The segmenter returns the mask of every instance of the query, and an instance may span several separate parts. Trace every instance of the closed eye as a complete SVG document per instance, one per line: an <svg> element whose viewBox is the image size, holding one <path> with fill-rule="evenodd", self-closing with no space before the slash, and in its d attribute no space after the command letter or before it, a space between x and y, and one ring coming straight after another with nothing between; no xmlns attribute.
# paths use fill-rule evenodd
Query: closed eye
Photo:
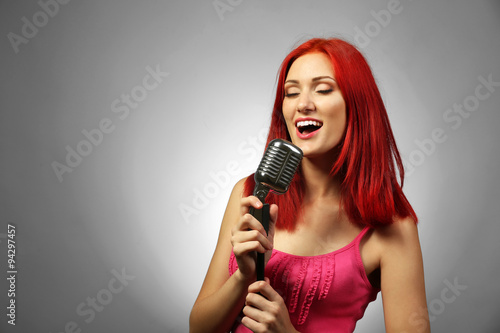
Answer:
<svg viewBox="0 0 500 333"><path fill-rule="evenodd" d="M287 93L286 92L285 97L294 97L299 95L299 93Z"/></svg>
<svg viewBox="0 0 500 333"><path fill-rule="evenodd" d="M332 89L328 89L324 90L318 90L317 92L321 94L328 94L332 92L334 90Z"/></svg>

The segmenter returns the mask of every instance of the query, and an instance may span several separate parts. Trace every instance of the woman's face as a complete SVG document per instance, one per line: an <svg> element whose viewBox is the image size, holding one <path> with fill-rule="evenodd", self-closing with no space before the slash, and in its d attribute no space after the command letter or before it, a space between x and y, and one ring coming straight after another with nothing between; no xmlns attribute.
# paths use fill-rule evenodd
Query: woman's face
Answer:
<svg viewBox="0 0 500 333"><path fill-rule="evenodd" d="M346 127L346 109L344 100L335 78L332 66L328 57L322 53L310 53L299 57L292 64L285 80L284 90L285 94L282 107L283 113L292 142L301 148L305 157L317 157L332 151L341 141Z"/></svg>

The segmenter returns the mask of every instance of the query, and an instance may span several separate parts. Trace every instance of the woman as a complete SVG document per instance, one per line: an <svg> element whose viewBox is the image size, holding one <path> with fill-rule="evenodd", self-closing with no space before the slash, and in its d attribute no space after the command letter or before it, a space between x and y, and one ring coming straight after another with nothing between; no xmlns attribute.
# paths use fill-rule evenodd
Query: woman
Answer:
<svg viewBox="0 0 500 333"><path fill-rule="evenodd" d="M252 176L238 182L233 189L222 223L218 242L204 282L190 316L191 332L284 332L352 332L367 306L381 290L383 303L386 332L430 332L425 295L423 265L416 224L417 217L402 191L404 172L385 108L369 66L358 50L347 42L337 39L311 39L295 49L286 57L281 66L268 141L277 138L289 140L303 150L304 157L287 194L281 196L269 195L271 223L268 235L258 221L248 213L250 207L260 208L262 203L251 194L254 184ZM255 251L266 254L266 281L256 281ZM401 186L397 179L397 171L401 178Z"/></svg>

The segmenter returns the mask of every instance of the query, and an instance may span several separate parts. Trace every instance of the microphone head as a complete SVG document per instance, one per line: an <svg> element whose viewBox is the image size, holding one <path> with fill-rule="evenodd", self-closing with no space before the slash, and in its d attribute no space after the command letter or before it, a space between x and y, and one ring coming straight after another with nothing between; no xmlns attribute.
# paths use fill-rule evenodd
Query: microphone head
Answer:
<svg viewBox="0 0 500 333"><path fill-rule="evenodd" d="M279 139L275 139L270 142L258 167L254 177L257 184L261 184L273 191L281 194L286 192L304 155L300 148L285 140Z"/></svg>

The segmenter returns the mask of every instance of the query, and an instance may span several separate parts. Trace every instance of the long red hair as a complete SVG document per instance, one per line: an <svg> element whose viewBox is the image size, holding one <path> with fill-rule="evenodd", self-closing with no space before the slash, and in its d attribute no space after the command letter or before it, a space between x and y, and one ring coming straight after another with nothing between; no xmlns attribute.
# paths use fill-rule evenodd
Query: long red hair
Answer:
<svg viewBox="0 0 500 333"><path fill-rule="evenodd" d="M292 63L299 57L305 54L319 52L329 57L335 73L335 77L346 104L347 122L344 138L339 148L339 155L331 169L331 176L340 176L342 180L341 189L341 205L351 221L363 225L376 226L393 223L395 216L403 218L410 216L417 222L417 216L402 190L404 179L404 167L394 137L383 101L368 63L360 52L348 42L335 38L329 39L315 38L307 41L296 48L286 57L280 67L275 100L267 143L276 138L290 140L282 110L284 95L284 83ZM278 204L279 216L276 226L281 229L293 230L300 212L303 193L303 185L300 167L287 193L283 195L268 195L266 202ZM255 185L254 177L250 175L245 182L245 194L250 196Z"/></svg>

